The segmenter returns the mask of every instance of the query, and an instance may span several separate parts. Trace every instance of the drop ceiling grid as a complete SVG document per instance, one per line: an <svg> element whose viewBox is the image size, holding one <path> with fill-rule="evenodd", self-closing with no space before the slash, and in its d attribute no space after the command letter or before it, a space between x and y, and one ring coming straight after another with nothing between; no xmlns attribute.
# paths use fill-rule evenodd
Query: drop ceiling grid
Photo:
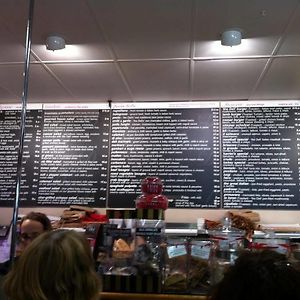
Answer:
<svg viewBox="0 0 300 300"><path fill-rule="evenodd" d="M156 101L240 99L263 99L300 97L300 90L297 86L299 80L298 71L300 62L297 58L300 54L300 16L298 0L227 0L98 0L53 0L49 2L41 1L36 2L36 10L33 41L32 69L36 70L34 65L42 66L37 76L33 70L31 83L32 95L37 99L43 95L48 99L53 95L57 101L66 98L84 102L88 98L105 102L111 96L113 101ZM0 21L5 23L0 30L0 36L3 42L0 48L0 71L3 75L0 79L0 103L8 97L5 89L12 95L19 95L19 90L10 80L21 83L15 76L20 75L16 68L1 68L7 64L23 66L24 52L24 27L20 26L25 20L28 8L25 0L3 0ZM220 39L220 34L224 27L236 24L244 29L246 37L254 41L252 48L233 56L212 53L208 43ZM40 47L48 33L60 30L67 36L67 42L83 42L84 53L79 57L60 58L56 61L51 58L51 53L45 51L44 46ZM38 85L55 87L56 91L49 91L47 95ZM75 68L78 73L75 82L69 82ZM90 70L97 77L86 76ZM18 24L15 28L12 20ZM85 90L89 94L84 98ZM115 92L111 91L114 87L115 82Z"/></svg>

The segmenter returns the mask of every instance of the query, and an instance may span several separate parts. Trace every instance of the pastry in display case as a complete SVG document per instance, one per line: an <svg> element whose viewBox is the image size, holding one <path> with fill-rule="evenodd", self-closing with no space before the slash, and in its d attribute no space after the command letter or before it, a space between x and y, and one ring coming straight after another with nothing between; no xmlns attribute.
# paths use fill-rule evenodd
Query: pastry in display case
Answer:
<svg viewBox="0 0 300 300"><path fill-rule="evenodd" d="M132 265L132 261L134 253L135 229L135 218L121 218L109 217L108 224L103 225L102 232L103 235L102 240L102 247L99 248L98 258L102 256L102 260L99 265L101 273L105 275L115 275L126 276L135 274L135 269Z"/></svg>

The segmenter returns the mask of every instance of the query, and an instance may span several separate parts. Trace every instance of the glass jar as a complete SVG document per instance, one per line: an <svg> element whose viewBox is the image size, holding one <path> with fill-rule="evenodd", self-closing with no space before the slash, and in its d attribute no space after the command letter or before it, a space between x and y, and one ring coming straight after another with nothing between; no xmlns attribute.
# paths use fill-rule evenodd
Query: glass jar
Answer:
<svg viewBox="0 0 300 300"><path fill-rule="evenodd" d="M230 265L233 265L236 259L244 248L244 238L245 232L241 230L235 228L231 226L231 221L229 218L225 218L221 227L214 230L209 231L210 237L213 244L212 248L212 252L210 264L211 274L211 284L214 285L218 283L223 278L224 274Z"/></svg>
<svg viewBox="0 0 300 300"><path fill-rule="evenodd" d="M157 220L141 219L136 221L136 228L135 251L134 255L133 264L137 270L137 274L144 275L149 275L156 276L161 274L163 267L163 252L162 247L165 237L165 224L164 220Z"/></svg>
<svg viewBox="0 0 300 300"><path fill-rule="evenodd" d="M104 234L104 244L106 251L106 259L102 261L101 266L101 270L103 274L108 275L117 275L124 276L133 275L137 272L132 264L134 253L135 227L135 219L109 219L109 224L106 224Z"/></svg>
<svg viewBox="0 0 300 300"><path fill-rule="evenodd" d="M277 238L274 233L269 233L264 237L260 238L254 237L249 247L252 251L257 251L267 249L272 250L285 255L288 257L290 254L291 247L290 242L288 238Z"/></svg>
<svg viewBox="0 0 300 300"><path fill-rule="evenodd" d="M188 289L191 294L205 294L209 291L210 285L211 272L209 263L211 258L212 251L212 247L213 243L207 239L191 238L189 244L189 249L188 272Z"/></svg>
<svg viewBox="0 0 300 300"><path fill-rule="evenodd" d="M187 272L188 274L188 242L186 238L168 238L167 242L166 251L164 285L164 291L167 293L187 293L188 289Z"/></svg>

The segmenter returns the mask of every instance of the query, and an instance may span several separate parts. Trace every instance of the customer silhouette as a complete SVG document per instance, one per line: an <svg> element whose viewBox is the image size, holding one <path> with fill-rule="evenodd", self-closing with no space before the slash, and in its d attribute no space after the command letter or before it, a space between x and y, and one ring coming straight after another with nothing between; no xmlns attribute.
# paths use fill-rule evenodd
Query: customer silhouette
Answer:
<svg viewBox="0 0 300 300"><path fill-rule="evenodd" d="M242 254L228 270L225 274L223 280L215 286L211 294L207 299L214 300L273 300L300 299L300 272L294 268L293 268L284 255L271 250L264 250L260 252L246 252Z"/></svg>
<svg viewBox="0 0 300 300"><path fill-rule="evenodd" d="M100 287L100 279L96 273L90 247L85 237L81 234L71 230L57 230L44 233L38 237L26 248L13 268L8 274L3 286L8 299L19 300L92 300L99 299Z"/></svg>
<svg viewBox="0 0 300 300"><path fill-rule="evenodd" d="M21 219L19 226L19 240L17 250L17 256L19 256L30 243L38 236L43 232L52 230L51 222L48 217L44 214L39 212L30 212ZM0 264L0 277L7 274L11 267L13 261L9 260Z"/></svg>

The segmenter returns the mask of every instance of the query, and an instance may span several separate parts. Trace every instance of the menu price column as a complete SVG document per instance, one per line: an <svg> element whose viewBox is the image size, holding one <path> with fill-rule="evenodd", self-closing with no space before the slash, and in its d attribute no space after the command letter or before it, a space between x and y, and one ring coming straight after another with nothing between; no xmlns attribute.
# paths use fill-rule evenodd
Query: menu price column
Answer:
<svg viewBox="0 0 300 300"><path fill-rule="evenodd" d="M220 109L218 108L212 108L211 111L213 122L213 130L212 134L213 138L213 181L214 185L213 189L214 207L220 207L221 201L221 176L220 155Z"/></svg>
<svg viewBox="0 0 300 300"><path fill-rule="evenodd" d="M110 129L110 115L111 111L107 109L104 109L99 112L99 126L100 138L101 142L99 146L99 151L101 155L100 162L100 170L99 191L100 195L99 196L99 201L101 201L101 206L99 207L104 207L106 206L107 196L108 174L109 164L108 162L109 158L109 151Z"/></svg>
<svg viewBox="0 0 300 300"><path fill-rule="evenodd" d="M39 170L40 166L41 152L41 141L43 121L43 114L42 109L32 109L27 111L26 124L26 128L24 142L22 170L21 188L20 199L22 201L21 206L35 206L37 202L38 194Z"/></svg>

